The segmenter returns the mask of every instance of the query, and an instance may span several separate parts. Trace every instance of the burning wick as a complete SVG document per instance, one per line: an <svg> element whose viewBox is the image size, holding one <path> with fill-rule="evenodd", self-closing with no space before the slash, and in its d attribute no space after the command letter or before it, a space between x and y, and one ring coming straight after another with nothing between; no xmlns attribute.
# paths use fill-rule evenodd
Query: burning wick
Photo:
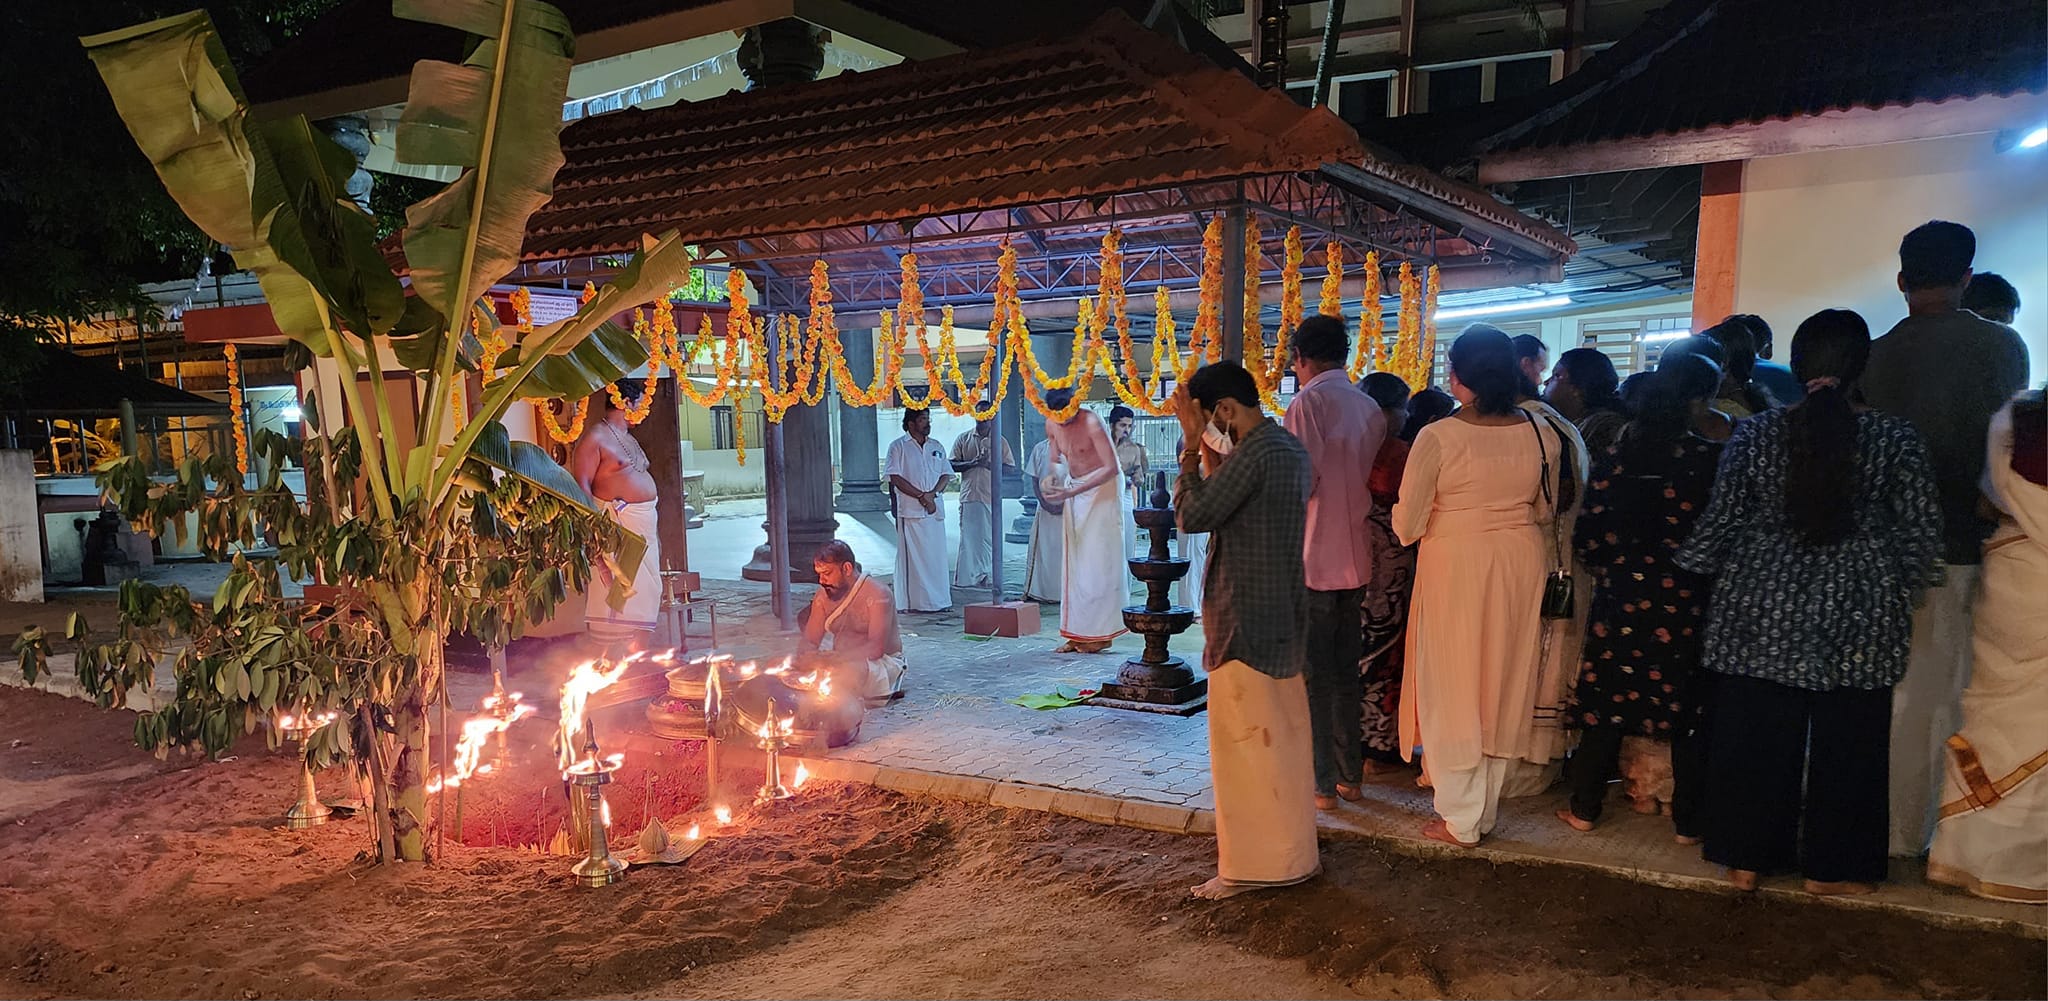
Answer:
<svg viewBox="0 0 2048 1001"><path fill-rule="evenodd" d="M721 805L714 808L714 814L715 818L719 824L728 826L733 823L733 814L729 807Z"/></svg>
<svg viewBox="0 0 2048 1001"><path fill-rule="evenodd" d="M700 825L692 824L685 833L686 840L696 841L701 839Z"/></svg>
<svg viewBox="0 0 2048 1001"><path fill-rule="evenodd" d="M792 790L799 790L805 785L809 778L808 770L805 764L799 762L792 779L790 786Z"/></svg>

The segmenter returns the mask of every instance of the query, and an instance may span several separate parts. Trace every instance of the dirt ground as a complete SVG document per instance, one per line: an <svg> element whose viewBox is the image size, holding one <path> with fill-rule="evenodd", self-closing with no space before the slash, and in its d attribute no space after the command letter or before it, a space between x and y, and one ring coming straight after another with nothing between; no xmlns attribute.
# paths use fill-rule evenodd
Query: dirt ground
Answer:
<svg viewBox="0 0 2048 1001"><path fill-rule="evenodd" d="M2041 942L1938 930L1903 918L1797 903L1664 890L1573 870L1410 859L1353 840L1325 843L1325 875L1300 888L1209 904L1185 896L1213 865L1212 841L1098 826L1072 819L915 799L863 788L815 785L775 815L744 811L685 865L635 869L623 884L593 891L569 885L566 860L519 848L559 823L560 784L522 741L511 768L473 785L463 824L473 848L452 841L437 864L376 866L359 858L370 838L360 818L297 832L278 829L292 790L293 758L247 741L228 762L155 761L126 743L131 718L51 695L0 688L0 997L1345 997L2043 997L2048 988ZM643 811L698 817L700 764L690 753L636 751L609 798L625 844ZM326 775L322 788L339 796L341 777Z"/></svg>

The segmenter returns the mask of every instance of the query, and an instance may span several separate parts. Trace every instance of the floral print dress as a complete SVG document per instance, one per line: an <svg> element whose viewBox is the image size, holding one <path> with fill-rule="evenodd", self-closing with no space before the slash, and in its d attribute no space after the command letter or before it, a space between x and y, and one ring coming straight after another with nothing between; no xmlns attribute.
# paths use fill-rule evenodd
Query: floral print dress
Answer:
<svg viewBox="0 0 2048 1001"><path fill-rule="evenodd" d="M1689 733L1699 718L1696 682L1709 603L1710 579L1680 568L1673 559L1710 501L1722 445L1688 434L1669 445L1624 461L1618 448L1595 459L1584 508L1576 525L1575 541L1581 560L1593 577L1594 590L1582 660L1569 725L1582 728L1613 727L1634 735L1668 738Z"/></svg>
<svg viewBox="0 0 2048 1001"><path fill-rule="evenodd" d="M1390 524L1391 509L1398 499L1409 444L1389 435L1378 452L1367 485L1375 503L1368 519L1372 549L1373 578L1365 589L1361 613L1364 653L1359 666L1362 678L1362 752L1367 759L1390 765L1402 764L1398 725L1408 612L1417 558L1417 547L1400 545Z"/></svg>

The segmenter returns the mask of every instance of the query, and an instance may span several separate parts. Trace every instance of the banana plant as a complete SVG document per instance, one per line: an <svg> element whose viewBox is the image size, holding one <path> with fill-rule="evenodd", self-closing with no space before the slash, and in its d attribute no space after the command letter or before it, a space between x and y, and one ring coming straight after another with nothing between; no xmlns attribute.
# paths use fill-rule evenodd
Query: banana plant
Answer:
<svg viewBox="0 0 2048 1001"><path fill-rule="evenodd" d="M499 419L520 399L581 399L646 361L648 348L609 318L665 294L689 275L690 253L673 233L647 237L625 268L569 318L526 332L494 359L474 414L455 414L455 391L486 363L472 324L496 325L484 296L517 264L530 216L546 202L563 159L559 139L574 39L562 12L541 0L394 0L397 17L462 30L473 39L462 62L418 62L397 131L396 157L409 164L460 168L459 179L407 211L404 276L393 272L375 238L374 222L344 194L355 160L302 116L256 121L208 14L195 11L81 39L134 139L187 216L258 278L277 324L301 362L335 365L349 427L394 429L397 409L423 399L414 432L319 443L318 453L360 456L348 470L364 503L295 504L277 483L246 491L229 468L188 468L170 484L153 484L130 462L102 466L101 486L130 513L161 527L196 509L207 548L221 555L263 523L293 573L310 571L356 597L350 627L314 632L347 640L318 659L338 678L322 697L344 704L334 726L350 728L308 744L357 751L357 764L378 786L376 815L382 856L419 861L427 856L428 705L443 694L443 647L451 626L470 626L480 579L453 564L477 558L475 518L503 526L499 503L551 512L563 525L551 535L508 529L493 536L491 584L515 584L536 594L520 624L551 615L565 587L561 569L536 558L580 545L609 547L628 578L644 553L644 541L615 529L564 469L532 444L511 441ZM226 615L276 594L238 566L207 615ZM204 686L207 718L226 718L275 686L242 684ZM194 736L178 725L137 727L161 745ZM393 360L417 383L419 396L386 378ZM201 743L217 753L227 729L216 724ZM348 494L351 483L327 483L307 493ZM325 512L327 522L293 516L292 510ZM569 582L581 587L589 565L581 563Z"/></svg>

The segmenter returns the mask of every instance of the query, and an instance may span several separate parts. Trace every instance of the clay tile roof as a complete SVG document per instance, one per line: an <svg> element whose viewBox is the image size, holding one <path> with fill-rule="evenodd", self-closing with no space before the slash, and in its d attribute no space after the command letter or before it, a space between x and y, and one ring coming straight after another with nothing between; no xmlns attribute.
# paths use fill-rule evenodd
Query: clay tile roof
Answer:
<svg viewBox="0 0 2048 1001"><path fill-rule="evenodd" d="M1639 138L1858 108L1873 108L2048 91L2048 5L2039 0L1981 0L1965 5L1946 0L1674 0L1616 45L1592 58L1578 73L1532 96L1520 119L1477 143L1481 153Z"/></svg>
<svg viewBox="0 0 2048 1001"><path fill-rule="evenodd" d="M115 416L123 399L131 402L139 414L158 416L224 415L231 411L227 405L49 345L38 345L30 376L21 381L12 399L0 398L11 409L35 416Z"/></svg>
<svg viewBox="0 0 2048 1001"><path fill-rule="evenodd" d="M531 221L525 255L540 260L619 252L636 245L639 234L675 228L691 243L790 234L1260 175L1315 171L1328 163L1364 163L1371 158L1353 130L1325 110L1306 110L1112 11L1071 37L909 63L813 82L647 111L623 111L575 123L562 136L567 163L557 175L553 200Z"/></svg>

